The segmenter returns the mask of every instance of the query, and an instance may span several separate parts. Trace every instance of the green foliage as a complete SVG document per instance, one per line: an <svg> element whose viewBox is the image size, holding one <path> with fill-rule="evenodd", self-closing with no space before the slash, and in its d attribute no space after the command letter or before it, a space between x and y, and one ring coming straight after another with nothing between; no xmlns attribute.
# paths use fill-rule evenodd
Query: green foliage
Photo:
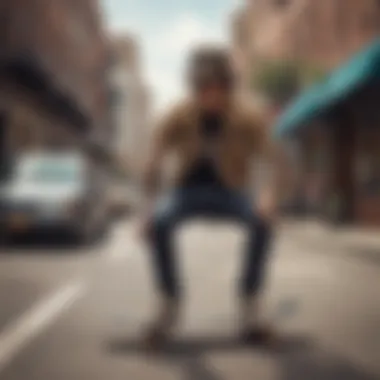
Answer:
<svg viewBox="0 0 380 380"><path fill-rule="evenodd" d="M297 67L295 65L288 62L269 62L264 64L259 68L257 69L253 75L253 88L261 93L265 96L277 102L282 102L294 96L299 90L300 85Z"/></svg>
<svg viewBox="0 0 380 380"><path fill-rule="evenodd" d="M304 88L314 84L319 83L325 80L327 76L327 72L318 67L314 66L310 66L304 65L300 71L302 86Z"/></svg>
<svg viewBox="0 0 380 380"><path fill-rule="evenodd" d="M255 67L252 78L252 87L254 89L273 101L279 103L284 103L291 99L301 91L311 85L321 81L325 78L325 72L318 68L309 65L305 65L297 62L285 61L272 61L262 63L259 67Z"/></svg>

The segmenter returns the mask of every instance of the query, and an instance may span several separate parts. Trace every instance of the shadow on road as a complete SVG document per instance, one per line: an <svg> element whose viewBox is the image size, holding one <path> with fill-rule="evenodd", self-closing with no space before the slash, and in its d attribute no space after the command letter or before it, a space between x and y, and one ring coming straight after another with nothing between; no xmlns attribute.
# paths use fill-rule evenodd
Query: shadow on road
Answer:
<svg viewBox="0 0 380 380"><path fill-rule="evenodd" d="M351 246L346 249L346 252L352 257L358 260L365 261L370 264L376 265L380 265L380 248L372 248L357 246Z"/></svg>
<svg viewBox="0 0 380 380"><path fill-rule="evenodd" d="M192 338L172 342L164 349L149 358L168 361L182 370L183 374L182 380L222 380L223 376L208 364L205 355L220 352L242 353L249 351L254 355L259 350L274 360L279 369L279 380L359 380L375 380L379 377L367 373L350 362L320 348L316 346L308 339L304 337L291 336L283 339L282 343L274 349L248 346L231 337L224 338L206 337ZM114 355L142 354L150 355L144 349L139 342L126 339L112 341L107 347L108 352Z"/></svg>
<svg viewBox="0 0 380 380"><path fill-rule="evenodd" d="M223 378L219 374L215 373L215 369L211 368L207 363L205 359L206 354L221 352L243 352L259 350L263 350L270 354L279 354L283 352L298 350L302 351L308 346L308 342L302 338L294 337L285 339L280 346L273 350L269 348L248 346L242 343L239 339L235 339L231 337L197 337L184 340L173 341L160 351L155 353L151 358L168 361L174 365L179 366L183 373L182 379L187 380L222 380ZM145 351L140 342L126 339L112 341L107 347L108 352L112 354L144 354L151 355L151 353Z"/></svg>
<svg viewBox="0 0 380 380"><path fill-rule="evenodd" d="M281 375L280 380L310 379L317 380L374 380L379 379L379 377L366 371L353 363L321 348L315 347L311 349L292 352L286 352L278 358L280 363Z"/></svg>
<svg viewBox="0 0 380 380"><path fill-rule="evenodd" d="M64 234L53 233L45 234L39 234L33 234L17 237L13 237L9 239L0 246L0 250L1 254L23 254L27 253L28 255L39 254L50 254L53 252L59 254L59 253L66 254L86 252L86 247L80 245L71 237Z"/></svg>
<svg viewBox="0 0 380 380"><path fill-rule="evenodd" d="M160 356L178 356L197 353L228 351L232 351L239 350L239 351L257 349L265 350L269 352L284 352L291 351L296 349L300 350L309 346L308 341L302 337L288 337L283 339L280 344L273 348L268 347L252 346L244 344L240 339L235 339L232 337L193 337L180 340L174 340L166 345L160 352ZM116 354L134 352L134 353L138 352L142 353L146 352L139 341L134 341L126 339L113 340L108 346L109 352Z"/></svg>

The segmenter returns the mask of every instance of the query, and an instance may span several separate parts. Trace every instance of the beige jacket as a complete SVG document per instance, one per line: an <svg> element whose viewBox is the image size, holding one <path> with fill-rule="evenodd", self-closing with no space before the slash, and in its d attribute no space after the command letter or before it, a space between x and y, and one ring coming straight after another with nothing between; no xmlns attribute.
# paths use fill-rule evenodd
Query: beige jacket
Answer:
<svg viewBox="0 0 380 380"><path fill-rule="evenodd" d="M250 184L252 171L252 162L260 156L268 162L273 162L275 149L270 136L270 125L262 113L250 105L235 99L225 114L225 122L223 132L217 147L217 169L226 186L232 189L242 189ZM162 162L165 156L170 153L174 154L176 164L174 179L180 181L201 154L202 138L199 131L198 118L199 112L198 108L192 101L186 100L171 109L160 122L154 130L150 154L144 177L146 189L153 192L158 184Z"/></svg>

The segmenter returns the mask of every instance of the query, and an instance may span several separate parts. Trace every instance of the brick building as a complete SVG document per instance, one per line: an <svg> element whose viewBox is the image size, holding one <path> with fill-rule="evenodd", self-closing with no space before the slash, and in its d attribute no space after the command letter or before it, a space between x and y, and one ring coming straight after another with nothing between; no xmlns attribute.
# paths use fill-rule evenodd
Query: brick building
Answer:
<svg viewBox="0 0 380 380"><path fill-rule="evenodd" d="M3 147L2 151L7 150L22 149L26 146L55 144L75 139L71 132L81 131L93 135L101 141L108 135L109 115L107 72L109 61L109 53L103 27L100 6L96 0L3 0L0 5L0 103L3 121L2 125Z"/></svg>
<svg viewBox="0 0 380 380"><path fill-rule="evenodd" d="M247 86L252 71L257 63L263 60L300 60L314 64L328 70L333 68L345 60L380 33L380 2L375 0L246 0L245 5L236 12L233 21L233 47L240 69L243 84Z"/></svg>
<svg viewBox="0 0 380 380"><path fill-rule="evenodd" d="M327 71L337 67L380 34L380 2L373 0L254 0L246 2L244 6L235 13L232 26L233 50L239 68L242 90L252 92L251 82L252 74L261 62L276 61L300 61L307 64L315 65ZM355 215L356 220L362 223L380 223L380 215L378 211L379 198L372 197L370 201L357 191L354 197L352 177L348 174L356 170L353 152L357 150L356 145L360 144L367 147L363 149L368 153L371 139L378 144L378 130L362 128L369 124L368 111L360 113L357 101L351 108L357 113L355 129L351 134L351 140L345 142L347 149L343 149L343 139L337 141L331 132L334 128L330 125L322 131L317 128L298 139L293 145L284 147L296 158L290 166L284 159L281 173L287 173L288 182L284 187L285 197L299 200L301 208L308 212L323 212L321 209L330 207L326 199L331 182L340 182L339 187L343 189L351 206L351 215ZM348 120L340 120L345 130L348 131ZM292 175L285 171L286 166L294 168ZM333 179L331 166L336 161Z"/></svg>
<svg viewBox="0 0 380 380"><path fill-rule="evenodd" d="M115 149L121 159L131 164L137 169L140 165L146 151L147 138L150 107L150 97L143 73L140 50L137 39L127 34L113 36L112 40L113 56L113 67L112 71L113 81L115 91L114 114L115 120L114 143Z"/></svg>

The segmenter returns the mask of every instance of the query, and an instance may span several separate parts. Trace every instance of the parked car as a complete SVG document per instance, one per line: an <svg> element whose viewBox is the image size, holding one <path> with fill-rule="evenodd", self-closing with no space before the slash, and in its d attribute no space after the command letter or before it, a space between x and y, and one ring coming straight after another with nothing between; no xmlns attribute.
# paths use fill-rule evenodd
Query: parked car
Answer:
<svg viewBox="0 0 380 380"><path fill-rule="evenodd" d="M0 188L0 202L2 206L2 222L5 236L21 234L38 231L46 232L55 231L65 233L81 242L88 242L105 230L108 224L109 210L106 194L107 181L97 168L92 166L86 158L77 152L65 152L63 153L31 153L20 156L12 169L12 174L2 184Z"/></svg>

